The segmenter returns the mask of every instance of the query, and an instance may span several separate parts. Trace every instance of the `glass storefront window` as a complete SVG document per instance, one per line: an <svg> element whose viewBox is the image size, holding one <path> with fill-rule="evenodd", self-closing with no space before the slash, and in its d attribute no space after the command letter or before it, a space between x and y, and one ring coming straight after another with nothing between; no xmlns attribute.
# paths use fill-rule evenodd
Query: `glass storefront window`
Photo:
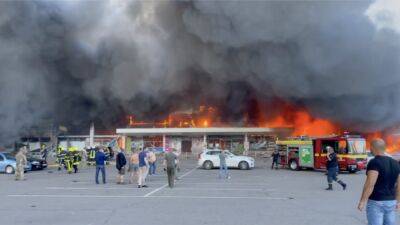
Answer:
<svg viewBox="0 0 400 225"><path fill-rule="evenodd" d="M250 135L248 138L250 144L249 149L251 151L265 151L269 149L271 149L275 147L275 138L271 136L259 135Z"/></svg>

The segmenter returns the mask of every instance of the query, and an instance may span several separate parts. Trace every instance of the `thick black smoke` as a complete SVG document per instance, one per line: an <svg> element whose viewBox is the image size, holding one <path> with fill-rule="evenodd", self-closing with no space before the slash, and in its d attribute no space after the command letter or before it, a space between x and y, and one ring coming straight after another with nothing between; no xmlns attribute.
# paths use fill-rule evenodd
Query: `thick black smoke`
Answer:
<svg viewBox="0 0 400 225"><path fill-rule="evenodd" d="M181 1L177 2L155 1L2 1L0 8L0 139L15 137L28 128L48 122L67 126L71 129L87 129L89 123L94 120L97 125L106 127L123 125L125 115L132 113L142 118L156 119L174 110L185 109L204 103L220 104L230 120L239 120L254 102L268 102L280 99L308 108L314 116L332 119L349 129L365 131L380 130L400 124L400 42L400 35L388 25L395 20L389 11L371 10L372 2L362 1L307 1L303 2L291 1ZM277 111L272 106L260 109L268 113ZM378 26L376 22L383 22L384 26Z"/></svg>

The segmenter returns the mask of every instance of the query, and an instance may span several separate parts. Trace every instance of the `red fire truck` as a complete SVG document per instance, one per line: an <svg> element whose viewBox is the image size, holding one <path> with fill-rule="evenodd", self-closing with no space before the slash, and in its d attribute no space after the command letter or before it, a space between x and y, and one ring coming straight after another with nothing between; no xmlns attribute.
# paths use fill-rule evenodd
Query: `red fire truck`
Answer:
<svg viewBox="0 0 400 225"><path fill-rule="evenodd" d="M326 169L327 154L326 147L329 146L333 147L337 154L340 171L346 171L353 173L366 168L365 167L367 162L366 145L365 139L359 136L346 135L342 136L332 136L311 138L307 137L292 138L285 140L280 140L276 142L278 148L281 156L280 164L293 170L299 170L303 168Z"/></svg>

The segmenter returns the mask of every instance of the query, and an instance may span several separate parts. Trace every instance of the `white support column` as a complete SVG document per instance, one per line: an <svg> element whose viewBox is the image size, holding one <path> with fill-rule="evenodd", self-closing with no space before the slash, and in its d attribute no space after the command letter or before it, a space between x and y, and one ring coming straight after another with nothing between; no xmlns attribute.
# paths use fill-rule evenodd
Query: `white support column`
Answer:
<svg viewBox="0 0 400 225"><path fill-rule="evenodd" d="M94 145L94 138L95 132L94 123L91 123L90 126L89 140L89 144L92 148Z"/></svg>
<svg viewBox="0 0 400 225"><path fill-rule="evenodd" d="M244 155L248 155L249 147L250 147L249 144L248 137L247 133L245 133L244 140Z"/></svg>
<svg viewBox="0 0 400 225"><path fill-rule="evenodd" d="M163 141L162 139L163 143L162 141L163 146L163 150L166 151L166 136L167 135L163 134Z"/></svg>
<svg viewBox="0 0 400 225"><path fill-rule="evenodd" d="M120 147L118 143L116 146L116 147L126 149L126 145L127 135L124 135L120 137Z"/></svg>
<svg viewBox="0 0 400 225"><path fill-rule="evenodd" d="M204 150L207 149L207 136L205 133L203 136L203 146Z"/></svg>

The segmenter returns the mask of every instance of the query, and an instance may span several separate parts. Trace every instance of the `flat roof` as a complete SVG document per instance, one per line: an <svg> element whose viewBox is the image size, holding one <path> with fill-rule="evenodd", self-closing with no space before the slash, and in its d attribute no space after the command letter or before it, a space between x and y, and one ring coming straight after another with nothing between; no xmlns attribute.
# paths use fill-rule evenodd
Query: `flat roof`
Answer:
<svg viewBox="0 0 400 225"><path fill-rule="evenodd" d="M122 135L140 136L141 135L163 135L161 134L171 135L200 134L202 135L207 134L257 134L276 133L287 132L291 130L290 128L272 128L250 127L211 127L207 128L120 128L116 130L116 133Z"/></svg>

